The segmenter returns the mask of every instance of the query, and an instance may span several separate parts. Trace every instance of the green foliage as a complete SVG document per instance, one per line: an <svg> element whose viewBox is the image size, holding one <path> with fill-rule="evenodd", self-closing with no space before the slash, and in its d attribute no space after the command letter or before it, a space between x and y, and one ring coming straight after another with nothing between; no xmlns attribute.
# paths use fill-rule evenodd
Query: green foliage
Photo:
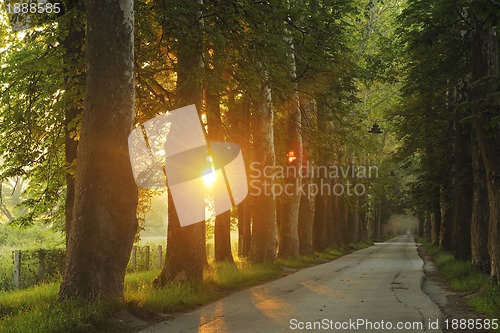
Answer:
<svg viewBox="0 0 500 333"><path fill-rule="evenodd" d="M233 290L242 288L264 282L281 274L281 266L277 264L273 263L252 264L244 260L239 259L235 264L231 263L215 263L205 272L204 279L207 282L216 286L229 290Z"/></svg>
<svg viewBox="0 0 500 333"><path fill-rule="evenodd" d="M454 290L462 292L474 292L473 296L466 301L472 308L490 318L499 318L500 314L500 285L496 282L492 281L489 276L473 267L470 262L455 259L451 253L443 252L438 248L433 246L428 243L424 242L424 246L427 253L431 255L440 273L444 275Z"/></svg>
<svg viewBox="0 0 500 333"><path fill-rule="evenodd" d="M325 259L322 257L314 255L309 255L307 256L302 256L294 258L278 259L278 263L285 267L293 268L296 269L305 268L324 262Z"/></svg>
<svg viewBox="0 0 500 333"><path fill-rule="evenodd" d="M81 108L80 102L84 92L82 88L83 58L81 50L73 53L68 52L66 40L70 29L70 21L75 21L72 27L79 26L76 30L84 28L82 14L67 2L65 15L57 19L57 24L45 24L41 27L16 34L10 32L2 42L6 41L6 47L0 49L0 116L2 120L0 124L0 154L2 161L0 168L0 179L4 184L6 179L23 179L26 185L23 190L21 203L14 203L22 209L9 220L22 225L28 225L41 220L60 230L64 224L64 209L60 209L65 199L65 185L67 173L72 173L73 163L66 163L64 149L66 133L76 139L77 135L78 120L66 125L66 110L73 108Z"/></svg>
<svg viewBox="0 0 500 333"><path fill-rule="evenodd" d="M40 225L35 225L31 227L22 228L15 225L10 225L0 224L0 290L8 290L13 288L13 256L12 251L17 250L22 250L24 259L22 270L23 280L23 286L28 286L40 281L39 276L39 270L38 261L40 249L51 249L45 257L47 261L46 270L47 274L44 278L53 278L53 275L60 270L62 248L64 247L65 240L63 235L46 226Z"/></svg>
<svg viewBox="0 0 500 333"><path fill-rule="evenodd" d="M124 300L129 305L112 303L71 301L57 302L59 283L47 283L22 290L18 290L0 293L0 333L12 333L21 332L25 333L38 332L95 332L113 329L109 320L115 312L127 306L135 308L139 311L150 311L164 313L169 312L186 311L201 305L207 304L226 295L230 292L268 281L274 278L282 276L282 265L270 263L260 264L252 264L244 260L237 260L236 263L213 263L205 270L203 282L197 284L190 282L170 282L163 288L153 288L153 282L160 272L158 269L126 274ZM303 257L302 262L309 264L319 264L334 259L355 249L363 248L372 244L368 242L362 242L350 246L344 250L331 248L314 256Z"/></svg>
<svg viewBox="0 0 500 333"><path fill-rule="evenodd" d="M259 264L253 265L243 261L239 261L235 264L225 263L215 263L205 270L204 281L200 284L189 282L169 282L165 287L157 289L153 287L153 280L159 274L159 270L130 274L126 276L125 288L125 300L148 310L158 312L165 312L186 311L200 305L206 304L225 295L226 292L266 281L281 274L281 266L274 264Z"/></svg>
<svg viewBox="0 0 500 333"><path fill-rule="evenodd" d="M466 1L451 2L442 0L409 0L406 7L399 17L399 45L404 51L401 55L404 62L405 83L402 89L403 97L398 108L392 115L398 139L401 143L396 156L403 167L402 172L407 175L412 174L404 186L412 194L406 204L416 211L430 211L438 199L439 185L449 181L453 159L453 123L455 116L452 93L459 94L453 90L459 85L470 65L470 55L465 51L469 48L470 24L464 16Z"/></svg>
<svg viewBox="0 0 500 333"><path fill-rule="evenodd" d="M285 267L294 268L298 269L305 268L319 264L329 261L334 260L342 256L346 255L355 251L363 249L373 245L372 241L367 240L356 243L352 243L347 245L343 247L330 247L320 252L316 252L312 255L302 256L295 258L279 259L278 263Z"/></svg>
<svg viewBox="0 0 500 333"><path fill-rule="evenodd" d="M0 54L0 61L3 65L0 74L0 86L2 87L0 105L1 124L0 153L3 157L1 172L2 179L20 176L33 181L37 186L28 186L25 190L22 205L29 209L28 213L15 219L22 224L29 224L36 216L48 220L53 220L58 215L55 206L63 195L62 187L64 183L65 171L62 167L64 159L61 150L61 131L63 135L64 114L60 111L63 85L61 73L58 69L62 67L62 54L60 49L44 43L44 39L56 35L57 31L49 30L42 33L31 31L22 39L17 40L12 46Z"/></svg>
<svg viewBox="0 0 500 333"><path fill-rule="evenodd" d="M57 302L57 295L59 287L59 283L52 283L38 286L29 289L0 294L0 332L5 333L11 333L22 332L26 333L45 332L63 333L64 332L96 332L100 331L97 327L107 319L115 307L113 304L96 303L76 301L71 301Z"/></svg>
<svg viewBox="0 0 500 333"><path fill-rule="evenodd" d="M167 201L168 203L167 192L164 190L152 190L139 188L139 197L137 208L137 214L139 226L136 237L136 242L138 241L143 237L164 237L166 234L166 221L168 210Z"/></svg>
<svg viewBox="0 0 500 333"><path fill-rule="evenodd" d="M193 283L169 282L164 288L156 289L153 286L153 280L159 274L159 270L133 274L126 277L125 290L125 300L148 310L158 312L167 312L184 311L195 308L197 306L208 303L216 299L217 294L214 291Z"/></svg>
<svg viewBox="0 0 500 333"><path fill-rule="evenodd" d="M65 241L64 235L51 229L49 227L41 225L25 228L21 228L15 225L0 224L0 243L2 251L21 250L33 250L41 248L50 248L63 246Z"/></svg>

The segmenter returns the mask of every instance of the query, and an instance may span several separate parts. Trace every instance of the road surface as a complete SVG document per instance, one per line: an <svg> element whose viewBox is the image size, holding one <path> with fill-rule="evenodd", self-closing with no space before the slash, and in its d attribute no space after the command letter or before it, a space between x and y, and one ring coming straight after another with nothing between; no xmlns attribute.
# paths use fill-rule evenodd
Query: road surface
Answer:
<svg viewBox="0 0 500 333"><path fill-rule="evenodd" d="M416 245L412 238L404 235L387 242L381 243L345 256L331 262L299 271L278 280L235 293L216 302L193 311L153 325L141 331L142 333L179 332L215 332L219 333L234 332L351 332L355 333L368 332L440 332L443 325L443 315L439 308L421 289L421 283L424 276L423 262L417 253Z"/></svg>

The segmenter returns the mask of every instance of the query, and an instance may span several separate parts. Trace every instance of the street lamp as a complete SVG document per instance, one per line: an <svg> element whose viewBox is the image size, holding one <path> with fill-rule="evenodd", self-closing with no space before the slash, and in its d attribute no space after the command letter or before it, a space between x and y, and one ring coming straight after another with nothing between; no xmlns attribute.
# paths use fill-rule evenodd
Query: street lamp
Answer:
<svg viewBox="0 0 500 333"><path fill-rule="evenodd" d="M379 125L376 123L374 123L372 127L368 132L374 134L379 134L383 133L380 129Z"/></svg>

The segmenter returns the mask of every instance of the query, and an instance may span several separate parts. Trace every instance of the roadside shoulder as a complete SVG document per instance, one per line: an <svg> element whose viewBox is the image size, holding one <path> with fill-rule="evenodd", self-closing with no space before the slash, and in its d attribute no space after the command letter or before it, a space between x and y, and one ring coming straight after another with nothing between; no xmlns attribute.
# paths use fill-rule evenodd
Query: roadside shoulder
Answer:
<svg viewBox="0 0 500 333"><path fill-rule="evenodd" d="M466 303L467 298L473 294L470 292L460 292L453 290L444 277L439 273L434 264L430 255L426 252L424 247L419 245L417 249L419 255L425 263L423 267L425 275L422 284L422 289L439 307L447 319L451 320L456 319L478 319L483 318L470 308ZM465 333L477 333L488 332L488 330L448 329L449 330L443 329L443 332L448 333L456 332Z"/></svg>

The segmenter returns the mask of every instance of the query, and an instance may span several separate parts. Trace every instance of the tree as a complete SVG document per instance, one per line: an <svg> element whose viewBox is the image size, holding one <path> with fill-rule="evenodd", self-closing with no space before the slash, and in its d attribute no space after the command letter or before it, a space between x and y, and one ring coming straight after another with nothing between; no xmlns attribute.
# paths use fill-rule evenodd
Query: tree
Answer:
<svg viewBox="0 0 500 333"><path fill-rule="evenodd" d="M65 137L64 143L66 178L65 221L65 231L67 236L69 236L73 218L72 217L74 206L75 179L74 174L77 156L78 140L78 126L81 120L83 109L83 103L85 87L85 74L83 62L84 42L85 37L83 13L77 5L76 0L69 0L65 3L66 15L59 19L59 25L61 32L62 39L61 43L64 50L63 64L66 90L63 100L65 115L64 119Z"/></svg>
<svg viewBox="0 0 500 333"><path fill-rule="evenodd" d="M124 277L137 226L136 210L137 202L137 189L133 177L128 153L127 138L132 128L134 103L134 81L133 32L134 28L133 1L103 1L87 0L86 4L88 23L86 36L87 56L87 75L85 105L82 122L75 179L75 196L72 227L69 234L64 277L60 289L59 298L111 299L116 300L122 298Z"/></svg>
<svg viewBox="0 0 500 333"><path fill-rule="evenodd" d="M302 166L303 156L301 121L301 114L299 94L297 90L297 69L294 41L286 26L283 32L289 66L289 73L288 77L291 83L291 89L286 94L284 101L284 113L287 119L286 137L285 144L287 152L287 169L295 169L295 172L290 172L285 179L285 186L290 190L283 199L281 220L278 224L278 257L283 258L299 256L299 210L301 198L301 194L298 190L302 184L302 180L299 174L300 167Z"/></svg>
<svg viewBox="0 0 500 333"><path fill-rule="evenodd" d="M173 32L178 41L176 45L177 65L176 104L180 107L192 104L196 104L199 113L201 109L202 95L201 77L203 42L202 29L203 25L201 8L201 3L196 0L189 0L178 6L175 12L171 6L172 11L164 14L174 15L185 25L180 25L178 30ZM168 220L167 245L165 263L161 273L155 280L155 286L163 286L170 280L202 280L203 272L207 262L205 242L205 222L196 223L185 227L181 227L171 193L168 190ZM189 29L189 33L180 30L183 29Z"/></svg>
<svg viewBox="0 0 500 333"><path fill-rule="evenodd" d="M309 194L301 197L299 209L298 233L299 243L299 253L302 255L309 255L313 253L313 227L315 212L315 202L316 194L312 193L307 193ZM301 125L303 136L303 164L306 165L309 163L314 165L314 154L313 137L317 127L316 120L316 112L314 103L311 97L302 93L300 96L300 106L303 113L301 119ZM302 180L305 187L312 186L313 182L312 177L307 177Z"/></svg>
<svg viewBox="0 0 500 333"><path fill-rule="evenodd" d="M229 83L223 79L226 63L227 55L229 46L226 46L226 37L224 33L223 23L227 17L224 10L217 10L219 6L226 6L230 4L209 1L206 10L214 13L215 15L208 16L204 23L205 62L204 66L205 72L205 76L203 80L208 132L207 140L215 142L225 141L227 132L223 123L221 106L222 102L222 97ZM227 211L220 214L215 217L214 239L214 256L216 261L234 262L231 250L231 211ZM234 109L226 113L227 117L231 117Z"/></svg>
<svg viewBox="0 0 500 333"><path fill-rule="evenodd" d="M498 93L499 89L497 81L499 76L499 56L498 41L496 35L496 27L500 19L498 4L478 0L471 3L473 32L472 43L472 91L473 97L474 131L476 136L477 148L480 153L484 167L486 183L488 193L489 215L488 246L490 261L491 277L500 281L500 183L494 179L500 172L500 159L498 158L500 123L498 116Z"/></svg>

